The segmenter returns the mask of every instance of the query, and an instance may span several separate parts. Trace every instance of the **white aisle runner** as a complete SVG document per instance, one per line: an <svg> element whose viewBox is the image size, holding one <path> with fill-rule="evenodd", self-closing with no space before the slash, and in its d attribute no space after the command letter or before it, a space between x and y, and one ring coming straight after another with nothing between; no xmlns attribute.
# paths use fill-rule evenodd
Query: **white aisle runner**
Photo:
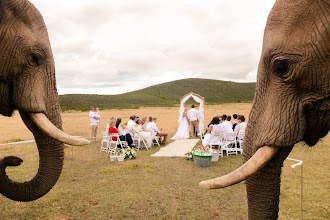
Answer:
<svg viewBox="0 0 330 220"><path fill-rule="evenodd" d="M185 157L185 155L187 152L192 150L192 149L200 139L187 139L185 140L177 140L169 144L165 147L163 147L156 153L150 156L161 157Z"/></svg>

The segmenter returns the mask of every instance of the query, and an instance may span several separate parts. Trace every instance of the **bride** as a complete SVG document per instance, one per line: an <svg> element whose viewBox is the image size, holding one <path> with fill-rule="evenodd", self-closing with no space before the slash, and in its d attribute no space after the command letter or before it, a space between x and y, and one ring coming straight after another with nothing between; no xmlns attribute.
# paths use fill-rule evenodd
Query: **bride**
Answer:
<svg viewBox="0 0 330 220"><path fill-rule="evenodd" d="M177 140L182 139L189 139L189 123L190 125L187 115L187 109L184 109L180 114L179 120L178 120L180 124L176 133L171 139Z"/></svg>

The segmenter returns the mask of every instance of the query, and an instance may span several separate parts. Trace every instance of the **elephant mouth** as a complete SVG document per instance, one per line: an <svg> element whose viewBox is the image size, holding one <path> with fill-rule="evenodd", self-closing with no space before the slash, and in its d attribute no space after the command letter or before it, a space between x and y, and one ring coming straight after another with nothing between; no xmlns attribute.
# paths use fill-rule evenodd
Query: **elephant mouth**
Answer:
<svg viewBox="0 0 330 220"><path fill-rule="evenodd" d="M85 145L90 143L90 141L82 138L75 137L66 133L59 129L52 123L50 121L46 116L44 113L35 113L21 112L20 110L20 113L30 116L28 117L33 121L34 125L38 127L43 133L52 138L64 143L71 145Z"/></svg>

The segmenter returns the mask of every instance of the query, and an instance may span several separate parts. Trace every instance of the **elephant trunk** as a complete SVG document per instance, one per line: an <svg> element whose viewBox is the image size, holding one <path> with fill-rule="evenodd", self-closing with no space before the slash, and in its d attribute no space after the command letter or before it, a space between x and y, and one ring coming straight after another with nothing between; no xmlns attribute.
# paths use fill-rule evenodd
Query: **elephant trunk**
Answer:
<svg viewBox="0 0 330 220"><path fill-rule="evenodd" d="M10 180L5 171L7 166L16 166L23 162L19 157L6 157L0 161L0 193L9 198L16 201L21 201L23 202L35 200L41 197L50 191L57 181L61 173L63 165L64 155L64 144L61 142L52 138L38 130L27 113L23 112L20 112L22 119L29 129L32 130L38 147L39 155L39 168L37 174L29 181L22 183L20 183Z"/></svg>
<svg viewBox="0 0 330 220"><path fill-rule="evenodd" d="M281 176L281 171L283 164L283 162L292 150L292 147L287 147L285 148L280 148L271 160L267 164L267 165L254 175L246 179L246 184L248 203L249 215L249 219L278 219L279 203L280 188ZM244 154L244 160L247 161L251 155Z"/></svg>

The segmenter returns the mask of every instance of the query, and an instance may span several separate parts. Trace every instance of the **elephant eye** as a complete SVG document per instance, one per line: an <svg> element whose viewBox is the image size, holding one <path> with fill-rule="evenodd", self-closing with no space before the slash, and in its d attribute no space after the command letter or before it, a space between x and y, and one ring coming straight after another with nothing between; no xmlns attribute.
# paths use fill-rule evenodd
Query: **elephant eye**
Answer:
<svg viewBox="0 0 330 220"><path fill-rule="evenodd" d="M288 72L289 68L289 64L287 60L275 60L272 67L273 71L279 76L283 76Z"/></svg>
<svg viewBox="0 0 330 220"><path fill-rule="evenodd" d="M29 61L30 65L35 66L40 66L41 64L41 58L39 54L32 53L34 54L30 54L29 59Z"/></svg>

